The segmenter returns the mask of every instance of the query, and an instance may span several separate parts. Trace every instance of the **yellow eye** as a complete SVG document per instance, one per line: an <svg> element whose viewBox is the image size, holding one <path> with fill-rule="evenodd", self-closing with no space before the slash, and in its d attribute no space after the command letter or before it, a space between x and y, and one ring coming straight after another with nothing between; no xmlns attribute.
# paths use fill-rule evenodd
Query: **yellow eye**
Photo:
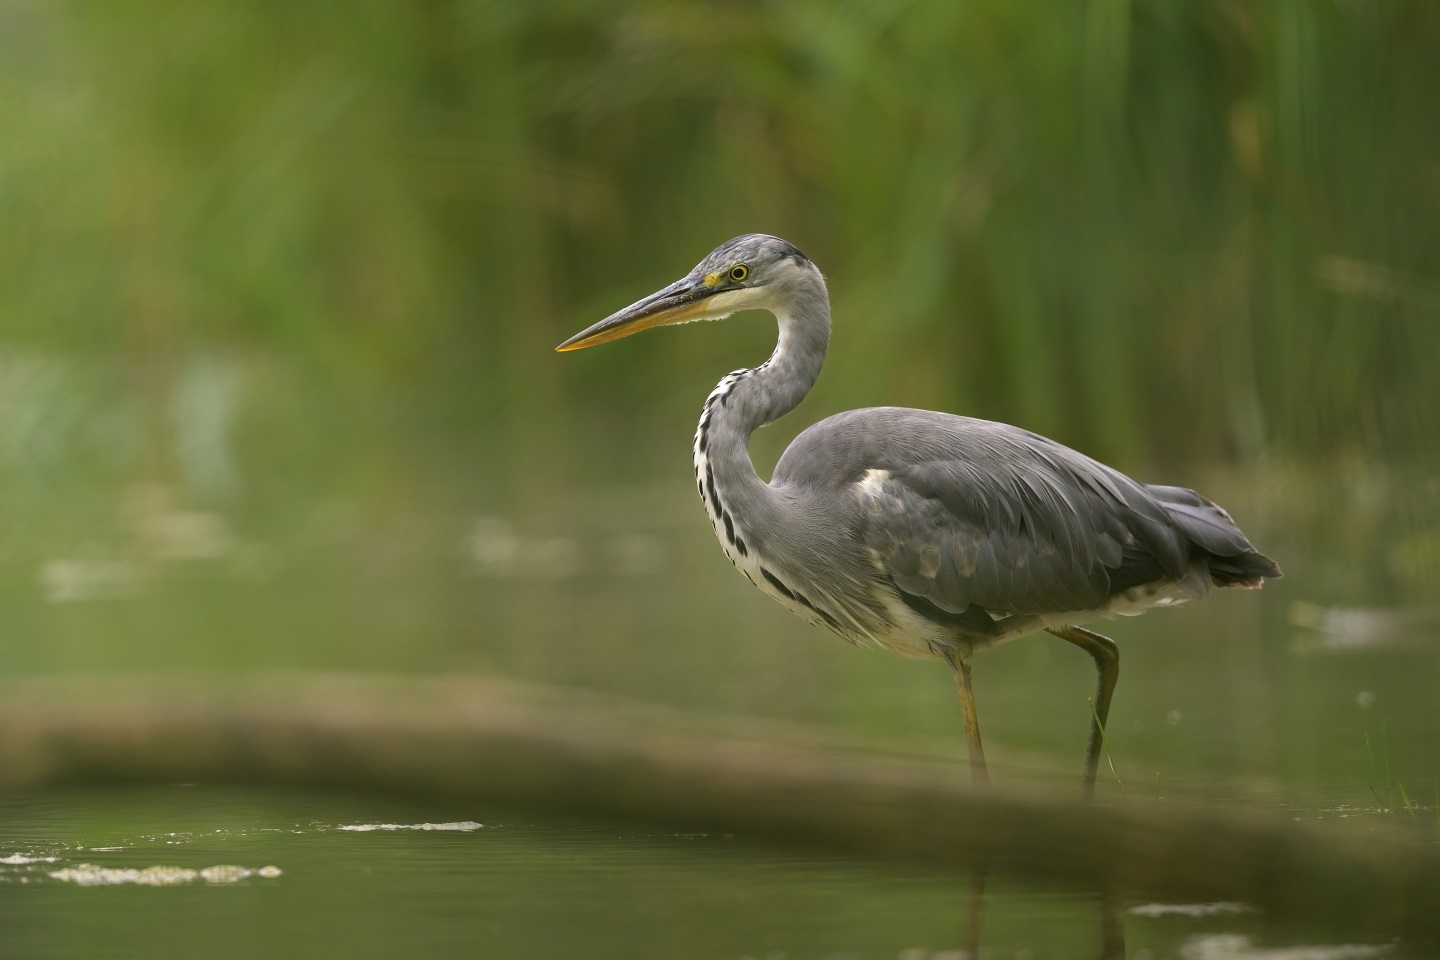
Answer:
<svg viewBox="0 0 1440 960"><path fill-rule="evenodd" d="M745 280L749 273L748 267L744 264L737 264L730 269L729 274L731 280L738 282Z"/></svg>

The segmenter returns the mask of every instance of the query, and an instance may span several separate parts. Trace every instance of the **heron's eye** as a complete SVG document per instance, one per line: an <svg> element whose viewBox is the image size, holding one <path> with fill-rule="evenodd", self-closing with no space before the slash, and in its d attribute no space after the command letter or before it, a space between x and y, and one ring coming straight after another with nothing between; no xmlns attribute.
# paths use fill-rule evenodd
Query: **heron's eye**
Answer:
<svg viewBox="0 0 1440 960"><path fill-rule="evenodd" d="M738 282L745 280L749 273L749 268L744 264L737 264L730 269L729 274L731 280Z"/></svg>

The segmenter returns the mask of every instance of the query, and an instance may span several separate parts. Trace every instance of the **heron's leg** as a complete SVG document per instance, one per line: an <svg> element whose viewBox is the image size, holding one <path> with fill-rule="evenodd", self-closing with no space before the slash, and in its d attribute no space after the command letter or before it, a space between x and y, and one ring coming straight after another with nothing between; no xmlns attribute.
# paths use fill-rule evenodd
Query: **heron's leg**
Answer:
<svg viewBox="0 0 1440 960"><path fill-rule="evenodd" d="M1093 794L1102 742L1102 727L1107 721L1111 698L1118 678L1119 666L1119 651L1115 643L1105 636L1079 626L1060 626L1046 629L1052 634L1085 650L1095 662L1098 678L1082 783L1085 799L1089 800Z"/></svg>
<svg viewBox="0 0 1440 960"><path fill-rule="evenodd" d="M951 667L961 702L964 727L967 740L973 784L988 785L989 779L980 734L976 709L971 682L972 665L969 655L947 654L946 658Z"/></svg>

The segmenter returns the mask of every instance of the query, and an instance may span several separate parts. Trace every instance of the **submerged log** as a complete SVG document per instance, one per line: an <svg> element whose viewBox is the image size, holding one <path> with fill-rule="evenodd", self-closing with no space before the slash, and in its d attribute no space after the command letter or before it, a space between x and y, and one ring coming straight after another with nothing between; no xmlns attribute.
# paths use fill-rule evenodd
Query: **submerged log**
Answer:
<svg viewBox="0 0 1440 960"><path fill-rule="evenodd" d="M677 710L619 702L598 695L477 679L418 680L285 676L226 681L191 678L17 681L0 688L0 792L71 783L200 781L343 788L471 799L512 808L734 832L750 839L812 845L868 857L988 871L1148 899L1177 901L1242 900L1275 916L1346 933L1440 941L1440 851L1415 829L1342 821L1298 823L1275 809L1137 800L1108 806L1081 806L1078 786L972 789L963 766L862 753L829 739L765 725L704 721Z"/></svg>

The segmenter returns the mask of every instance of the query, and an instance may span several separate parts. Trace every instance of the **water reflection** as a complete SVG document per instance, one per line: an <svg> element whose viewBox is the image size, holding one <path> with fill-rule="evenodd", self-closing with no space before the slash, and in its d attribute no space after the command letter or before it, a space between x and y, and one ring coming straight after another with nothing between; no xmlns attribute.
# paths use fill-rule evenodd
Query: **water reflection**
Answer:
<svg viewBox="0 0 1440 960"><path fill-rule="evenodd" d="M1076 956L1088 956L1100 960L1126 960L1126 945L1121 898L1112 892L1102 891L1092 895L1078 898L1082 902L1088 901L1093 909L1095 938L1093 946L1088 950L1078 937L1073 949ZM982 932L986 905L985 896L987 868L977 867L971 871L967 902L964 950L956 955L971 960L988 954Z"/></svg>

